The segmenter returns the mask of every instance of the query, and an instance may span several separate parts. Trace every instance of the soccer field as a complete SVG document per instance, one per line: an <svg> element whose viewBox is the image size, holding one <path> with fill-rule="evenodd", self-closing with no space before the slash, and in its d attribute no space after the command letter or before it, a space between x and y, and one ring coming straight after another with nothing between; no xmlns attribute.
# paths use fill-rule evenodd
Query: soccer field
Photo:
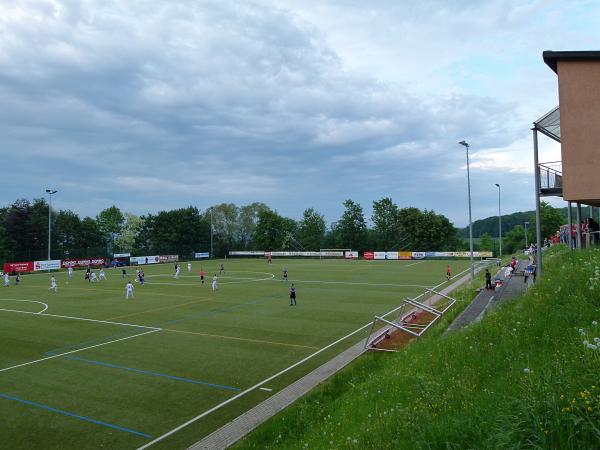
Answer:
<svg viewBox="0 0 600 450"><path fill-rule="evenodd" d="M0 292L0 422L3 426L0 448L21 449L41 448L48 449L137 449L195 417L215 407L373 320L373 316L394 309L405 296L415 296L445 281L446 261L273 260L273 265L258 259L193 262L192 274L182 262L180 279L173 278L173 264L145 266L146 285L135 284L135 298L125 300L125 280L121 276L121 269L107 269L107 281L92 283L83 280L83 271L76 272L69 284L65 272L57 273L58 292L48 292L50 274L23 275L20 287L13 284ZM281 389L367 335L361 331L264 385L230 402L150 447L159 449L183 449ZM221 262L226 266L215 293L211 289L210 280ZM297 307L289 306L289 286L293 281L297 290ZM468 261L451 262L455 275L468 267ZM203 286L197 273L202 265L208 276ZM282 268L289 269L289 282L282 281ZM136 269L127 267L128 275L133 281Z"/></svg>

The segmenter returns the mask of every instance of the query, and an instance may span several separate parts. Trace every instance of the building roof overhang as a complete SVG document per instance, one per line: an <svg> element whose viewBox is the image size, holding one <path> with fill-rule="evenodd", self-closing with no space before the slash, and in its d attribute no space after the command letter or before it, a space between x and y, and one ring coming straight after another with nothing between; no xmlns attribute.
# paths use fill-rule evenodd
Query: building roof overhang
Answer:
<svg viewBox="0 0 600 450"><path fill-rule="evenodd" d="M557 74L557 69L558 61L566 60L573 61L600 61L600 51L554 51L548 50L543 52L543 58L545 63Z"/></svg>

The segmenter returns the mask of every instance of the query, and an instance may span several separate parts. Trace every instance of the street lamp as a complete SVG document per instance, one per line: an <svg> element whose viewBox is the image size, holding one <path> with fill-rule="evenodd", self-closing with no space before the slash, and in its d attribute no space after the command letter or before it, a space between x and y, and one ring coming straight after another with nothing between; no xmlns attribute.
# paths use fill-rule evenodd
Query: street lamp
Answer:
<svg viewBox="0 0 600 450"><path fill-rule="evenodd" d="M48 225L48 253L47 257L48 261L51 260L51 217L52 199L52 195L57 193L58 191L57 190L45 189L46 193L48 193L49 197L49 204Z"/></svg>
<svg viewBox="0 0 600 450"><path fill-rule="evenodd" d="M213 213L212 208L211 206L210 213L210 258L212 258L214 257L213 252L213 236L214 232L213 225Z"/></svg>
<svg viewBox="0 0 600 450"><path fill-rule="evenodd" d="M525 248L529 247L528 246L527 237L527 227L529 224L529 222L524 222L525 234Z"/></svg>
<svg viewBox="0 0 600 450"><path fill-rule="evenodd" d="M502 231L501 210L501 188L500 184L496 183L495 184L498 188L498 211L499 233L499 253L500 259L502 256Z"/></svg>
<svg viewBox="0 0 600 450"><path fill-rule="evenodd" d="M470 254L470 270L471 280L474 280L474 271L473 248L473 241L472 224L471 201L470 177L469 164L469 144L463 140L458 143L466 148L467 170L468 194L469 225L469 232Z"/></svg>

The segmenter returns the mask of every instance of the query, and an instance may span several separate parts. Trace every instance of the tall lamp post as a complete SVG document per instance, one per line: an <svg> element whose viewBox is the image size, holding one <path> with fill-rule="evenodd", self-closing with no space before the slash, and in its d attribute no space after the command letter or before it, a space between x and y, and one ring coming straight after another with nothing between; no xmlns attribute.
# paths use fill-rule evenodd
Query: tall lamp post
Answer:
<svg viewBox="0 0 600 450"><path fill-rule="evenodd" d="M498 212L499 234L499 253L500 259L502 256L502 231L501 210L501 188L500 184L496 183L495 184L498 188Z"/></svg>
<svg viewBox="0 0 600 450"><path fill-rule="evenodd" d="M469 222L469 233L470 255L470 272L471 280L474 280L474 270L473 247L472 219L471 204L471 196L470 181L469 158L469 144L463 140L458 143L466 148L467 170L468 194L468 200Z"/></svg>
<svg viewBox="0 0 600 450"><path fill-rule="evenodd" d="M46 193L48 193L49 197L49 204L48 225L48 250L47 261L51 260L51 219L52 199L52 195L57 193L58 191L56 190L46 189Z"/></svg>
<svg viewBox="0 0 600 450"><path fill-rule="evenodd" d="M213 212L211 207L210 212L210 258L212 258L214 257L213 252L213 236L214 232L213 225Z"/></svg>
<svg viewBox="0 0 600 450"><path fill-rule="evenodd" d="M524 222L525 234L525 248L529 247L528 246L527 229L529 222Z"/></svg>

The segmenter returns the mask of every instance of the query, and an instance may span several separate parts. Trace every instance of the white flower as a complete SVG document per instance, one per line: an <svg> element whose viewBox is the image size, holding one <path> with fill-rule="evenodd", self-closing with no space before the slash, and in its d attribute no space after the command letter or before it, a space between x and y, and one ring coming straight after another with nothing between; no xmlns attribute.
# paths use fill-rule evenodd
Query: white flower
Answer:
<svg viewBox="0 0 600 450"><path fill-rule="evenodd" d="M592 344L590 344L589 343L588 348L592 350L596 350L598 347L599 346Z"/></svg>
<svg viewBox="0 0 600 450"><path fill-rule="evenodd" d="M599 337L595 337L594 340L594 342L599 343L600 342L600 338Z"/></svg>
<svg viewBox="0 0 600 450"><path fill-rule="evenodd" d="M593 326L597 326L598 323L595 319L593 322L592 320L592 324Z"/></svg>
<svg viewBox="0 0 600 450"><path fill-rule="evenodd" d="M529 368L524 368L523 371L525 373L529 373L531 372Z"/></svg>
<svg viewBox="0 0 600 450"><path fill-rule="evenodd" d="M583 344L586 346L589 345L589 341L587 340L583 340Z"/></svg>

